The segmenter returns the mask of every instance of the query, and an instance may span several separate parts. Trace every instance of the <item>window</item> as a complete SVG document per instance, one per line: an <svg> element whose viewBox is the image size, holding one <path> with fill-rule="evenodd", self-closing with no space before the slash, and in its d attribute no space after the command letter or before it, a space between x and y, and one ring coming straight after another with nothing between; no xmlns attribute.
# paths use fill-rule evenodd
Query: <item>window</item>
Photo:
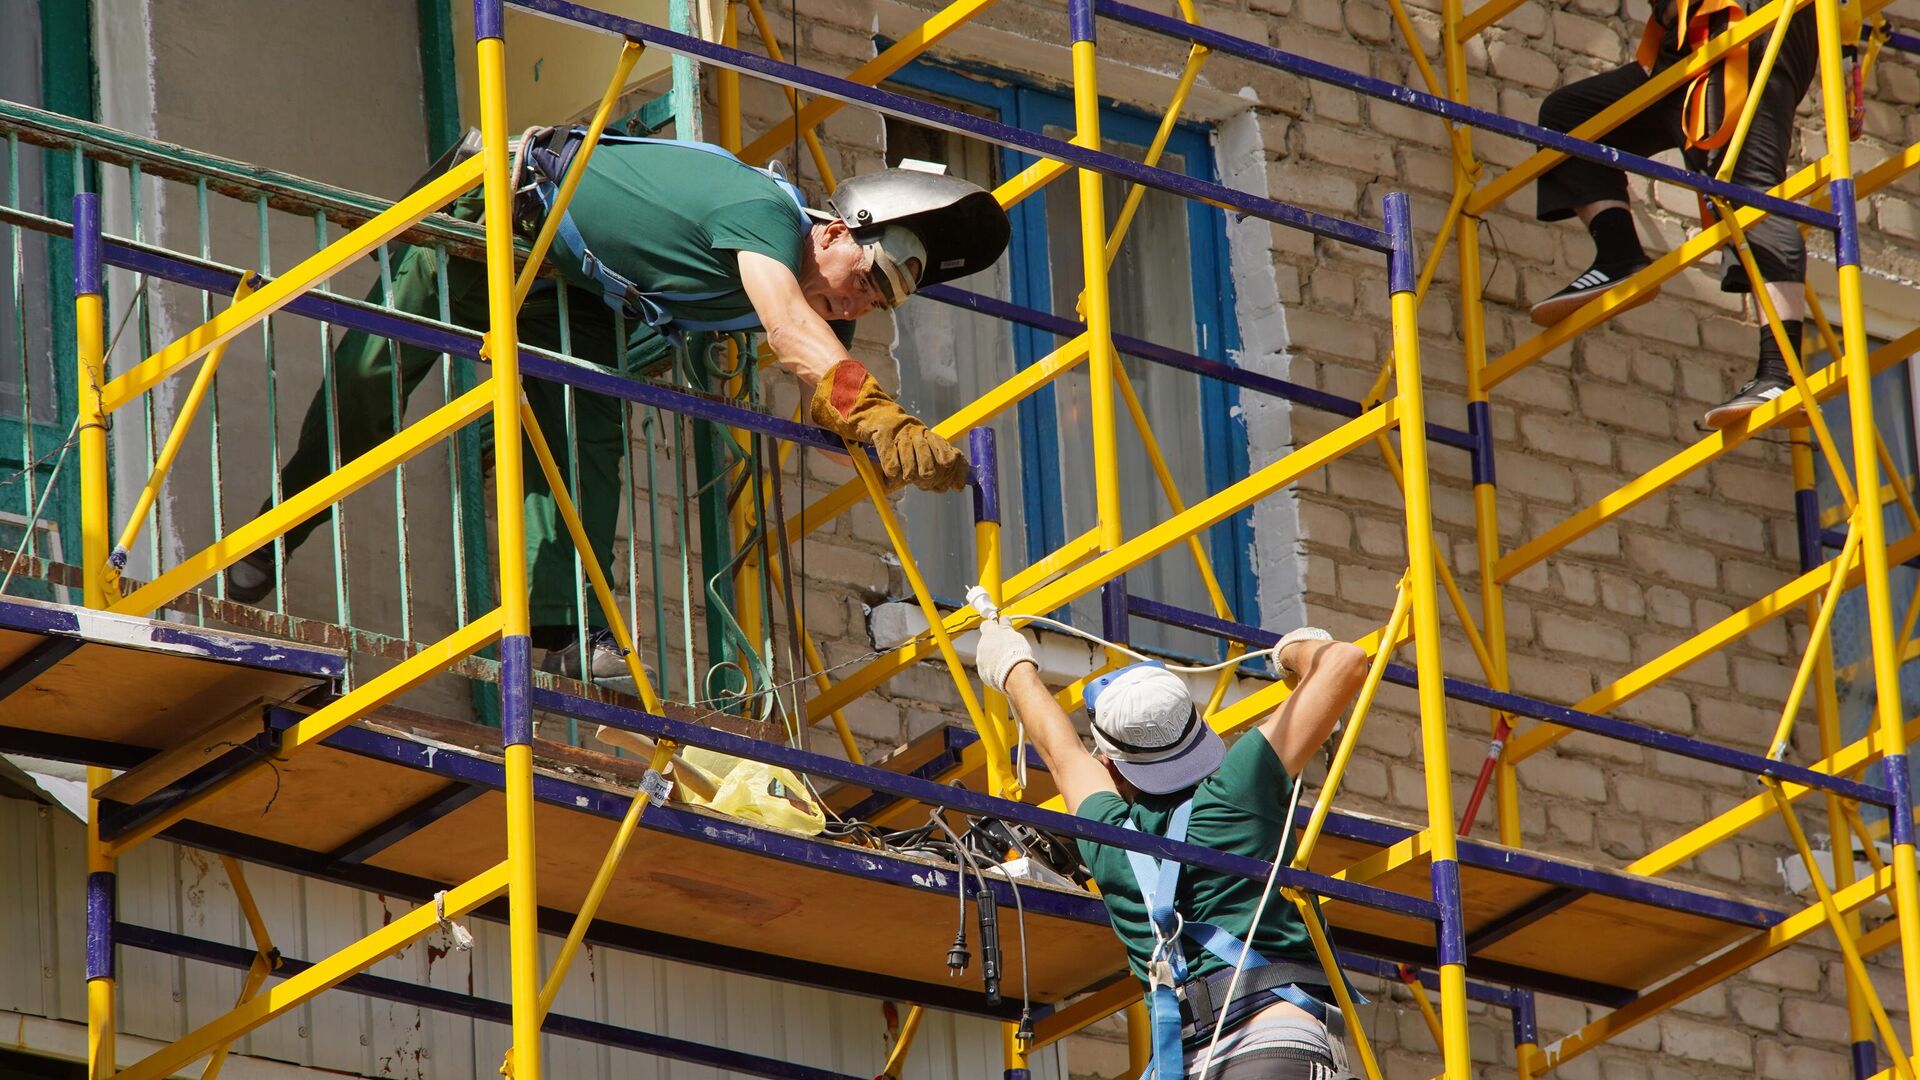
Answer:
<svg viewBox="0 0 1920 1080"><path fill-rule="evenodd" d="M55 470L76 411L69 373L74 372L70 245L36 229L0 224L0 550L0 566L16 551L61 561L60 533L78 529L71 512L77 504L77 473L71 462L56 476ZM0 99L86 118L92 117L86 6L33 0L0 0L0 79ZM70 216L73 188L73 156L0 137L0 203L13 210L65 220ZM7 591L42 599L60 599L64 591L17 576ZM27 523L36 510L39 514L27 544ZM59 484L49 497L48 484Z"/></svg>
<svg viewBox="0 0 1920 1080"><path fill-rule="evenodd" d="M1831 627L1842 738L1847 743L1865 736L1874 725L1877 696L1871 664L1870 629L1864 587L1857 587L1840 596ZM1916 417L1920 415L1920 383L1916 383L1906 362L1887 369L1874 376L1872 393L1877 427L1909 493L1915 490L1920 461L1916 454ZM1824 458L1816 449L1817 492L1822 518L1821 527L1834 546L1824 549L1825 559L1835 558L1847 526L1845 507ZM1905 624L1920 578L1920 570L1910 563L1892 565L1889 576L1894 627ZM1832 397L1823 407L1823 414L1842 460L1851 472L1853 447L1846 395ZM1899 672L1903 716L1911 716L1920 706L1920 663L1915 663L1916 649L1906 650ZM1915 533L1897 501L1889 497L1883 510L1887 541L1891 546ZM1867 819L1884 828L1885 809L1873 806L1860 807ZM1885 784L1884 764L1870 765L1865 778L1872 784ZM1809 371L1826 365L1831 358L1824 353L1809 356ZM1891 482L1882 463L1882 484ZM1871 341L1870 347L1884 346L1884 341Z"/></svg>
<svg viewBox="0 0 1920 1080"><path fill-rule="evenodd" d="M1109 275L1116 333L1224 361L1238 345L1221 212L1149 189ZM1087 370L1083 364L993 423L999 439L1008 574L1088 531L1095 523ZM925 416L941 417L1065 343L1065 339L924 299L901 309L898 316L902 399ZM1121 356L1181 495L1189 505L1246 474L1246 446L1234 387L1131 357ZM1082 287L1077 184L1068 174L1013 208L1014 237L1008 255L992 270L956 285L1071 318ZM1061 94L916 64L897 78L922 96L1065 140L1072 135L1072 101ZM960 597L976 575L970 509L965 500L912 493L906 507L910 534L935 592ZM909 156L945 162L955 173L989 186L1033 163L1031 158L889 119L888 162ZM1132 536L1172 513L1135 429L1116 393L1124 532ZM1211 560L1237 616L1254 613L1248 514L1217 525L1208 538ZM1190 608L1210 606L1190 553L1182 546L1128 575L1132 594ZM1212 151L1206 130L1182 125L1171 138L1160 167L1213 180ZM1107 150L1141 159L1158 121L1110 107L1102 117ZM1214 640L1140 620L1131 631L1136 644L1192 654L1214 654ZM1104 186L1109 227L1116 221L1126 193L1125 183L1109 179ZM1097 601L1089 597L1068 613L1079 626L1099 627Z"/></svg>
<svg viewBox="0 0 1920 1080"><path fill-rule="evenodd" d="M52 354L49 323L48 234L14 225L0 229L4 252L0 257L0 419L16 427L24 416L47 423L57 419L60 410L52 390ZM37 106L43 102L39 0L0 0L0 23L21 31L0 35L0 99ZM9 207L39 214L47 214L44 167L49 155L24 142L11 152L0 145L0 153L9 159L0 168L0 188ZM9 174L18 171L18 188L14 188ZM54 215L65 219L68 211L63 206Z"/></svg>

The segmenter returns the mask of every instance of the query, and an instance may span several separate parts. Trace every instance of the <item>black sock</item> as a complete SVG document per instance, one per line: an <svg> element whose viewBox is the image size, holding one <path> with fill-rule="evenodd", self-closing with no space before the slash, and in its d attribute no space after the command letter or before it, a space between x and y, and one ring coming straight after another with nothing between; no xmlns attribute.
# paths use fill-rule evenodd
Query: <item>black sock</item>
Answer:
<svg viewBox="0 0 1920 1080"><path fill-rule="evenodd" d="M577 641L577 630L572 624L563 626L532 626L529 634L530 644L536 648L549 651L563 648Z"/></svg>
<svg viewBox="0 0 1920 1080"><path fill-rule="evenodd" d="M1587 225L1595 246L1595 266L1610 269L1627 266L1646 260L1630 211L1621 207L1611 207L1596 214Z"/></svg>
<svg viewBox="0 0 1920 1080"><path fill-rule="evenodd" d="M1758 364L1755 377L1762 379L1770 378L1785 382L1791 382L1791 375L1780 348L1769 326L1763 324L1760 329ZM1798 355L1801 351L1802 320L1783 320L1782 324L1788 341Z"/></svg>

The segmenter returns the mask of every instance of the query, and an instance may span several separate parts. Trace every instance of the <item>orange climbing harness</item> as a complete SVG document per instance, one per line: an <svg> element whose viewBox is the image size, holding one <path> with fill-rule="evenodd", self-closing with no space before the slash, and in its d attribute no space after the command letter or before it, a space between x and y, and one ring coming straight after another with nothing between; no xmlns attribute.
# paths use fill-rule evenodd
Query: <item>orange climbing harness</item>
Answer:
<svg viewBox="0 0 1920 1080"><path fill-rule="evenodd" d="M1722 119L1718 127L1709 134L1708 91L1711 68L1690 81L1684 93L1683 120L1687 149L1714 150L1726 145L1737 125L1749 90L1748 45L1743 43L1732 48L1718 66L1724 70ZM1679 50L1686 53L1703 45L1713 34L1712 23L1715 16L1724 13L1727 19L1722 29L1730 28L1747 14L1738 0L1700 0L1697 4L1676 0L1676 16L1673 28ZM1662 34L1669 28L1660 22L1657 7L1654 15L1650 16L1635 57L1642 67L1651 72L1659 57Z"/></svg>

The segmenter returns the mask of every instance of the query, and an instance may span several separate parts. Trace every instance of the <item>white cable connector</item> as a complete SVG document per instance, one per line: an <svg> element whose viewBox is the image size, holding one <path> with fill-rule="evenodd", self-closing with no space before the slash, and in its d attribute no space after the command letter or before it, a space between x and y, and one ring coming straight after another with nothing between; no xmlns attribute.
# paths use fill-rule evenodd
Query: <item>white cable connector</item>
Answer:
<svg viewBox="0 0 1920 1080"><path fill-rule="evenodd" d="M999 609L983 586L977 584L969 587L966 597L967 603L985 619L991 619L997 617Z"/></svg>

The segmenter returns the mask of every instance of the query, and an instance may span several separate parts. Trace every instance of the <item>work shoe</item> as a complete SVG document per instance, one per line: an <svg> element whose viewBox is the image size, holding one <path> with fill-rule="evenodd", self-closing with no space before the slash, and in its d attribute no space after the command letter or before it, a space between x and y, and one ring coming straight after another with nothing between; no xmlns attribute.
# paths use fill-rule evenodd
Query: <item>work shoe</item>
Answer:
<svg viewBox="0 0 1920 1080"><path fill-rule="evenodd" d="M270 546L253 552L229 567L225 573L226 597L229 601L250 605L256 604L272 593L277 585L272 548Z"/></svg>
<svg viewBox="0 0 1920 1080"><path fill-rule="evenodd" d="M610 630L602 628L593 631L588 638L589 658L586 672L596 681L625 680L630 676L625 661L625 652L618 647ZM577 638L562 648L547 650L539 666L540 671L574 679L583 679L580 658L580 644Z"/></svg>
<svg viewBox="0 0 1920 1080"><path fill-rule="evenodd" d="M1771 376L1761 376L1753 379L1738 389L1731 398L1706 412L1702 422L1704 428L1720 430L1738 423L1757 408L1779 397L1792 386L1792 381Z"/></svg>
<svg viewBox="0 0 1920 1080"><path fill-rule="evenodd" d="M1551 326L1566 318L1592 298L1620 283L1651 264L1649 259L1612 267L1592 266L1563 289L1533 305L1530 312L1532 321L1541 326ZM1652 285L1614 309L1620 311L1646 303L1658 294L1658 285Z"/></svg>

